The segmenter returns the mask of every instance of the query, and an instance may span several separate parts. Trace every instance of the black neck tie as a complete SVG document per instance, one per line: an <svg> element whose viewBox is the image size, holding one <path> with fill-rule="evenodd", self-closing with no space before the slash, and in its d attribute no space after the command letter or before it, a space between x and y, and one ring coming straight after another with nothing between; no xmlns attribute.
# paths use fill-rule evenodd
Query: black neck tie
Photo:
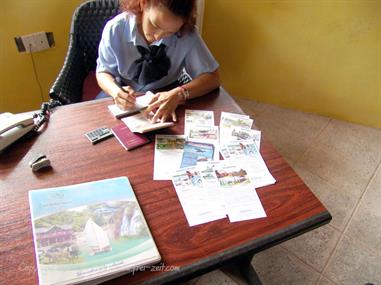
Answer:
<svg viewBox="0 0 381 285"><path fill-rule="evenodd" d="M136 46L141 56L140 58L133 62L128 72L129 76L136 82L141 85L146 85L150 83L158 80L166 76L171 65L170 60L166 54L165 49L166 47L163 43L159 46L150 46L146 48L142 46Z"/></svg>

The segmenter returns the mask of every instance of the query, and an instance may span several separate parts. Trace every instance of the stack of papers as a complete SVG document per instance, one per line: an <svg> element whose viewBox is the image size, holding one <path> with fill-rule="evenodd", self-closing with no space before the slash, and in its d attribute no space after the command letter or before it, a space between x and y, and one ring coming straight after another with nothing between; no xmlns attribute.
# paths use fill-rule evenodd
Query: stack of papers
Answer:
<svg viewBox="0 0 381 285"><path fill-rule="evenodd" d="M221 161L197 164L197 166L178 170L173 176L173 183L187 219L190 226L196 225L224 218L228 216L230 222L234 222L251 219L266 217L266 214L248 174L248 170L228 161Z"/></svg>
<svg viewBox="0 0 381 285"><path fill-rule="evenodd" d="M275 180L269 171L259 151L260 147L261 131L251 129L254 122L249 116L224 112L221 113L220 126L214 126L214 115L213 111L193 110L185 110L184 136L156 135L155 144L154 180L172 180L189 225L192 226L228 217L231 222L267 217L255 188L273 184ZM224 160L219 162L220 152Z"/></svg>
<svg viewBox="0 0 381 285"><path fill-rule="evenodd" d="M253 121L250 117L246 115L235 114L223 112L221 113L220 130L221 133L220 138L220 144L227 144L231 142L244 141L251 141L256 144L258 149L260 149L260 143L261 133L259 130L255 130L251 129Z"/></svg>

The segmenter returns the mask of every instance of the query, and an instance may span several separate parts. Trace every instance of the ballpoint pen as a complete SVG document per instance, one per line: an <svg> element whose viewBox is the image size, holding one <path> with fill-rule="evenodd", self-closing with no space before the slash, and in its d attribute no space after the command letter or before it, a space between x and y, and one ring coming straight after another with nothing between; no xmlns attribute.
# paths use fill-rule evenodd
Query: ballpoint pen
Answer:
<svg viewBox="0 0 381 285"><path fill-rule="evenodd" d="M124 92L129 94L129 91L128 91L122 87L121 83L118 81L121 81L116 78L114 78L114 83L118 86L120 90Z"/></svg>
<svg viewBox="0 0 381 285"><path fill-rule="evenodd" d="M121 81L116 78L114 78L114 83L118 86L120 90L126 93L130 94L129 91L124 88L123 87L120 82ZM135 97L140 96L145 94L140 92L135 92Z"/></svg>

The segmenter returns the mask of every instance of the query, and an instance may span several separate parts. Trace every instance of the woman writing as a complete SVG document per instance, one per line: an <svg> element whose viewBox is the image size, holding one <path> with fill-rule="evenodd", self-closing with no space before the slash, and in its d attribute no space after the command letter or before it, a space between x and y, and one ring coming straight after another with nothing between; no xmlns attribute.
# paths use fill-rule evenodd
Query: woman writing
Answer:
<svg viewBox="0 0 381 285"><path fill-rule="evenodd" d="M171 120L176 121L175 110L179 104L184 103L186 99L198 97L207 93L219 86L218 64L195 29L195 0L121 0L121 7L124 12L111 19L105 26L99 48L99 56L97 60L97 81L103 92L97 98L111 96L119 107L126 109L132 107L135 102L135 92L143 92L151 90L168 90L156 93L146 112L154 112L152 122ZM193 80L184 85L174 87L177 80L184 68Z"/></svg>

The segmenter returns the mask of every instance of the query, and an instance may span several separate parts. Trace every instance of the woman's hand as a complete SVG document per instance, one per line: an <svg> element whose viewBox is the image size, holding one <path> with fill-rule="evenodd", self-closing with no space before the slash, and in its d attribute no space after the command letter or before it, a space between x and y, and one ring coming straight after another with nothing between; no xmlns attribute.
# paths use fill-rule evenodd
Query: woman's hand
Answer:
<svg viewBox="0 0 381 285"><path fill-rule="evenodd" d="M181 88L176 88L169 91L156 93L152 100L144 113L148 118L148 114L152 111L154 115L151 120L154 123L158 121L163 122L167 121L170 116L175 123L177 119L175 111L182 99L181 98L182 92Z"/></svg>
<svg viewBox="0 0 381 285"><path fill-rule="evenodd" d="M114 103L120 108L124 110L127 109L132 108L135 104L136 100L135 93L134 89L132 87L128 86L121 87L117 86L118 87L113 90L115 90L113 94L110 95L114 98Z"/></svg>

